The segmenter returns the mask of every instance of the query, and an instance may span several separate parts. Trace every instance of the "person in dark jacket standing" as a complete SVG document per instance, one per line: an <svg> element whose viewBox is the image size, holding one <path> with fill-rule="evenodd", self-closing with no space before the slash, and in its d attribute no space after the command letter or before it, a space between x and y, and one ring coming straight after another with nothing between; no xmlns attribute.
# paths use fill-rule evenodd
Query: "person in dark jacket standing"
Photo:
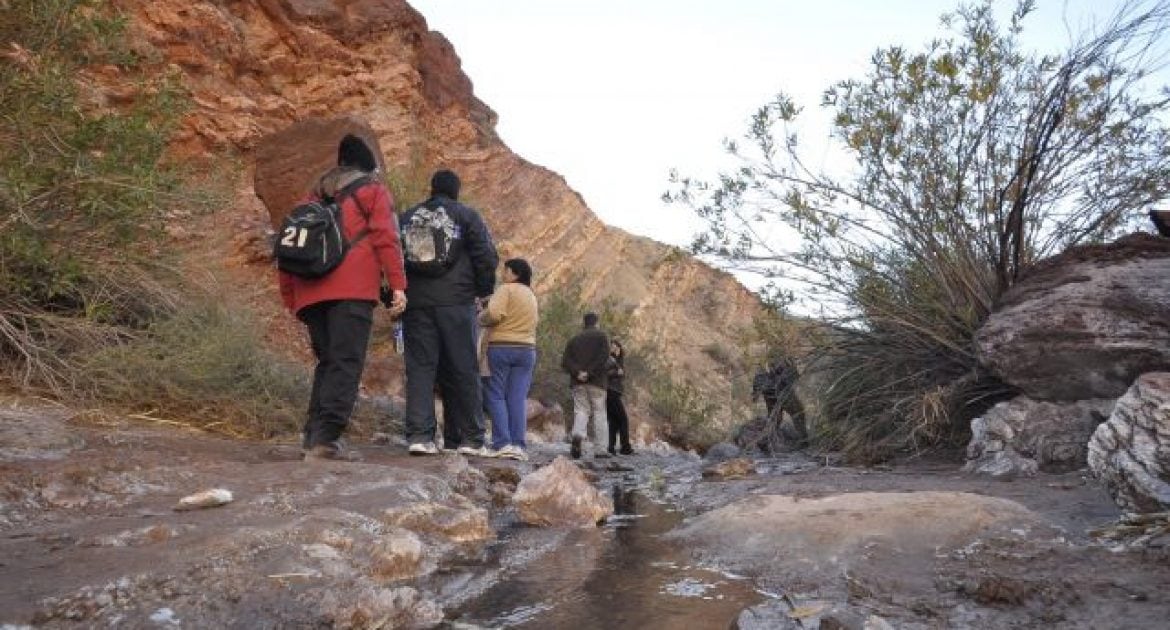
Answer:
<svg viewBox="0 0 1170 630"><path fill-rule="evenodd" d="M393 199L388 189L370 174L377 172L377 160L368 145L357 136L347 135L339 144L337 166L319 179L311 198L318 200L326 197L340 199L342 229L347 241L354 240L365 229L365 236L354 244L338 267L322 278L308 279L279 271L279 285L284 306L306 325L316 361L307 419L303 429L303 445L306 459L355 459L355 455L343 450L340 439L347 425L357 398L372 325L373 309L380 296L381 278L385 276L391 291L388 306L395 317L405 309L407 284L396 224L393 220Z"/></svg>
<svg viewBox="0 0 1170 630"><path fill-rule="evenodd" d="M466 455L487 456L490 452L484 445L484 425L476 343L476 303L493 293L498 255L488 229L477 211L458 202L461 181L451 170L438 170L431 179L431 197L408 210L399 217L409 288L406 295L409 301L403 317L406 394L405 430L410 455L439 454L435 441L434 386L441 382L446 421L457 425L445 428L444 435L462 443L444 445Z"/></svg>
<svg viewBox="0 0 1170 630"><path fill-rule="evenodd" d="M571 435L571 457L580 459L582 452L582 442L587 439L587 428L591 417L593 426L595 457L608 457L608 453L601 448L602 440L608 431L606 415L607 367L609 356L609 340L607 334L598 328L599 317L594 313L585 313L583 320L583 330L569 340L563 352L561 367L569 375L574 409L574 420Z"/></svg>
<svg viewBox="0 0 1170 630"><path fill-rule="evenodd" d="M610 340L610 357L607 367L607 374L606 415L608 426L608 445L607 452L614 456L617 452L615 448L620 436L621 449L620 453L624 455L633 454L629 433L629 421L622 397L623 395L625 370L624 365L624 348L617 338Z"/></svg>

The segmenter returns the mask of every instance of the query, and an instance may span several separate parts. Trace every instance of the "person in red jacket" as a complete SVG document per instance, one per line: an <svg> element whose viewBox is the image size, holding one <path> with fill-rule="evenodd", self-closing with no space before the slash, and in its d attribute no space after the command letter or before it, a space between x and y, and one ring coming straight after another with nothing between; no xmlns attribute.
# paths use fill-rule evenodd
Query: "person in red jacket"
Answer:
<svg viewBox="0 0 1170 630"><path fill-rule="evenodd" d="M390 289L389 308L393 317L401 314L406 305L405 289L407 285L391 193L376 177L377 162L370 147L358 137L348 134L339 144L337 166L319 178L311 197L317 199L328 197L340 199L342 230L347 241L355 240L364 229L365 236L354 243L339 266L321 278L309 279L278 271L280 290L285 307L306 325L316 363L307 418L303 431L305 458L352 459L354 455L343 450L340 439L347 425L356 401L370 336L374 307L380 298L381 278L386 278Z"/></svg>

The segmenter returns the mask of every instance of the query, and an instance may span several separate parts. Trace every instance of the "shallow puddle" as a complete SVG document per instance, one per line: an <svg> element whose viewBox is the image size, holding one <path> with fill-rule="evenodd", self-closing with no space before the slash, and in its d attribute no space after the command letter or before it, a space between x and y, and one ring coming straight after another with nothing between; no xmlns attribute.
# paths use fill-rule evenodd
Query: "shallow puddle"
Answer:
<svg viewBox="0 0 1170 630"><path fill-rule="evenodd" d="M506 628L705 629L726 629L739 612L763 599L747 580L692 565L685 550L660 536L682 522L682 515L638 492L615 485L612 490L616 514L604 527L571 532L557 549L498 577L499 581L449 615L458 624L491 628Z"/></svg>

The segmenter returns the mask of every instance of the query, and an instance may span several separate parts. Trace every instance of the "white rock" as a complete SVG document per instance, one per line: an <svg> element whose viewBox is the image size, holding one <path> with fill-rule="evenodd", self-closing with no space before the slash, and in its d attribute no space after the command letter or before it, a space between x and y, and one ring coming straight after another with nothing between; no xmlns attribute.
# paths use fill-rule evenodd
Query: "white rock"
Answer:
<svg viewBox="0 0 1170 630"><path fill-rule="evenodd" d="M219 488L215 488L199 492L182 498L176 506L175 510L191 510L222 506L233 501L233 495L230 490Z"/></svg>

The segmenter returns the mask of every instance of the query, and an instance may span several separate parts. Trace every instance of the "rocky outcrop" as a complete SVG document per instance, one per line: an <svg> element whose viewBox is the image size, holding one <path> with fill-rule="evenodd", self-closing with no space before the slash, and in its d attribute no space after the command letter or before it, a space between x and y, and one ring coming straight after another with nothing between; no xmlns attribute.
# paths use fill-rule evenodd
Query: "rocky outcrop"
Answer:
<svg viewBox="0 0 1170 630"><path fill-rule="evenodd" d="M272 226L276 227L307 191L313 187L320 175L336 165L339 139L351 134L362 139L374 150L380 169L385 169L384 158L377 135L363 119L351 115L328 119L312 118L300 121L278 132L265 137L254 152L254 190L267 208Z"/></svg>
<svg viewBox="0 0 1170 630"><path fill-rule="evenodd" d="M1108 421L1097 428L1089 444L1088 464L1093 473L1104 482L1115 502L1124 509L1136 512L1153 512L1170 510L1170 373L1152 373L1141 376L1123 397L1119 399Z"/></svg>
<svg viewBox="0 0 1170 630"><path fill-rule="evenodd" d="M893 558L902 563L914 558L930 558L944 550L961 547L992 531L1037 522L1037 516L1019 504L1009 500L958 492L929 492L883 493L857 492L812 499L798 496L764 495L749 496L696 517L666 536L715 556L735 570L801 580L816 575L842 575L870 562ZM909 574L898 578L909 581Z"/></svg>
<svg viewBox="0 0 1170 630"><path fill-rule="evenodd" d="M633 317L634 340L663 347L675 374L691 378L721 410L719 418L730 422L731 388L727 374L735 373L738 351L730 350L730 370L702 350L715 343L734 350L736 332L760 312L760 301L730 275L708 267L679 250L604 225L559 174L523 160L502 143L495 132L496 114L476 97L452 45L403 0L268 0L231 3L183 0L115 0L131 17L131 46L156 63L158 73L172 72L191 95L192 105L172 146L176 157L185 161L239 159L230 217L216 216L213 224L247 245L234 258L254 267L255 282L272 285L263 257L263 232L270 229L269 208L275 217L288 210L281 207L302 194L305 177L328 159L324 138L337 116L354 115L365 121L379 145L402 205L424 194L430 170L443 165L460 173L466 198L483 212L504 257L521 255L533 262L538 295L579 277L584 299L594 303L610 297ZM128 88L115 68L94 70L93 80L110 98ZM280 163L281 148L290 153L316 146L310 165L294 169ZM290 138L313 119L315 131L296 143ZM254 167L258 192L268 209L250 191Z"/></svg>
<svg viewBox="0 0 1170 630"><path fill-rule="evenodd" d="M406 630L419 630L436 627L443 619L443 611L436 605L422 596L412 587L384 588L374 584L361 584L359 588L328 590L321 599L319 605L324 618L330 622L330 627L340 630L364 630L372 628L400 628Z"/></svg>
<svg viewBox="0 0 1170 630"><path fill-rule="evenodd" d="M1170 368L1170 272L1170 239L1137 233L1108 245L1079 247L1040 263L1007 294L976 335L977 356L996 376L1033 398L1044 400L1077 400L1120 397L1139 374Z"/></svg>
<svg viewBox="0 0 1170 630"><path fill-rule="evenodd" d="M583 527L596 525L614 512L613 501L594 488L579 468L562 456L557 458L550 464L524 477L520 482L513 497L521 521L530 525Z"/></svg>
<svg viewBox="0 0 1170 630"><path fill-rule="evenodd" d="M972 438L967 448L967 461L964 470L1003 479L1033 474L1038 470L1046 472L1066 472L1084 467L1086 463L1088 440L1099 424L1109 417L1113 404L1112 400L1092 400L1067 403L1036 401L1026 397L1018 397L1010 401L999 403L971 422Z"/></svg>
<svg viewBox="0 0 1170 630"><path fill-rule="evenodd" d="M458 500L460 495L452 495L455 500L453 504L426 502L389 508L382 514L382 520L387 524L408 529L418 533L434 535L457 543L479 541L493 538L495 534L489 524L487 510L464 500Z"/></svg>

